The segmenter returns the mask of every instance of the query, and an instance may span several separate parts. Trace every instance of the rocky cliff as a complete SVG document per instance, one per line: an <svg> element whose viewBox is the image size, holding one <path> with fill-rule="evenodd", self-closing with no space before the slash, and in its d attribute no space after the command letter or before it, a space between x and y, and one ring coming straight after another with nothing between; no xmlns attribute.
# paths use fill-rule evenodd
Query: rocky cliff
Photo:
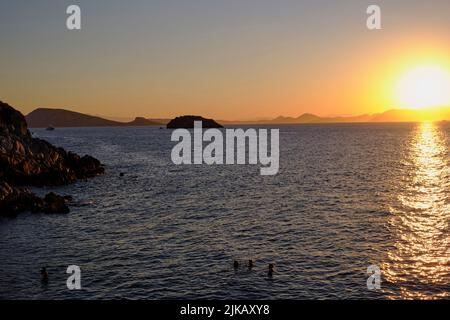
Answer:
<svg viewBox="0 0 450 320"><path fill-rule="evenodd" d="M98 160L90 156L80 156L56 147L41 139L33 138L28 130L25 118L22 114L7 104L0 101L0 215L13 215L25 210L49 212L54 211L66 212L68 210L63 205L65 199L52 194L44 199L40 199L28 191L18 188L29 185L36 186L47 186L62 185L74 182L78 179L90 178L103 173L105 169Z"/></svg>

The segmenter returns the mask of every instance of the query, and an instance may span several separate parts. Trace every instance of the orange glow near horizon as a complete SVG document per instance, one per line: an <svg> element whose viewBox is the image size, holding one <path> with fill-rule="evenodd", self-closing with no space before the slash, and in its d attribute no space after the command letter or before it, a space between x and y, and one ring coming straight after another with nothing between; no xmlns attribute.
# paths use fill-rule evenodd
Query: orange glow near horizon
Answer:
<svg viewBox="0 0 450 320"><path fill-rule="evenodd" d="M445 69L438 65L428 65L415 68L404 74L399 81L396 88L397 98L399 104L402 108L419 109L450 105L450 75Z"/></svg>
<svg viewBox="0 0 450 320"><path fill-rule="evenodd" d="M395 47L376 57L376 61L367 72L370 78L367 89L361 96L359 100L364 104L367 113L381 113L392 109L403 110L409 115L409 121L434 121L450 119L450 65L446 48L437 43L425 42L413 46L409 41L400 43Z"/></svg>
<svg viewBox="0 0 450 320"><path fill-rule="evenodd" d="M273 41L279 41L280 50L261 51L262 42L251 36L244 43L240 35L226 46L190 48L181 59L176 55L153 54L149 56L145 46L135 49L138 59L129 59L130 51L106 54L104 60L75 58L70 56L59 59L47 59L47 51L41 52L48 63L45 68L38 64L21 68L4 68L1 99L26 114L40 107L65 109L122 121L130 121L138 116L149 118L171 118L185 114L194 114L218 120L249 120L274 119L279 116L298 117L306 112L323 117L354 116L379 114L394 109L409 109L407 121L450 120L450 62L448 58L450 44L446 38L426 31L410 33L394 31L358 35L356 42L350 32L344 33L330 43L312 32L310 39L315 39L314 46L305 46L303 42L275 37ZM78 62L69 67L64 63L68 58ZM161 46L164 52L176 52L170 47Z"/></svg>

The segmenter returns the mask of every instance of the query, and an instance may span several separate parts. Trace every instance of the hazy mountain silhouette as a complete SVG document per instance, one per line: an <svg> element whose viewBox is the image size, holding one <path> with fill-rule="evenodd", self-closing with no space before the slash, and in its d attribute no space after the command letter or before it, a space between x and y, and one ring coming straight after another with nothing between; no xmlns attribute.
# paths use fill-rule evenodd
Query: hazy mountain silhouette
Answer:
<svg viewBox="0 0 450 320"><path fill-rule="evenodd" d="M61 109L38 108L27 115L26 119L29 127L40 128L51 126L58 127L105 127L128 126L141 126L160 125L162 124L142 117L137 117L134 121L128 122L123 122L108 120L100 117L88 115L72 111Z"/></svg>
<svg viewBox="0 0 450 320"><path fill-rule="evenodd" d="M366 115L350 117L321 117L310 113L306 113L296 118L280 116L275 119L265 122L274 123L329 123L350 122L365 122L370 121L370 116Z"/></svg>
<svg viewBox="0 0 450 320"><path fill-rule="evenodd" d="M435 108L429 108L413 110L409 109L393 109L379 114L375 114L370 117L370 122L414 122L426 120L450 120L450 107L437 107Z"/></svg>
<svg viewBox="0 0 450 320"><path fill-rule="evenodd" d="M136 117L135 120L131 121L132 122L125 123L125 125L132 126L142 126L157 125L161 125L161 123L153 121L154 120L147 119L143 117Z"/></svg>
<svg viewBox="0 0 450 320"><path fill-rule="evenodd" d="M450 107L440 107L420 110L398 109L393 109L379 114L351 116L322 117L309 113L305 113L297 117L288 117L280 116L274 119L270 120L234 121L218 120L218 122L224 125L263 124L288 124L343 123L374 122L413 122L425 120L450 120ZM168 124L172 119L147 119L139 116L130 122L123 122L110 120L97 116L93 116L62 109L57 109L39 108L28 114L26 118L29 127L40 128L45 128L49 126L60 127L106 127L129 126L159 126Z"/></svg>
<svg viewBox="0 0 450 320"><path fill-rule="evenodd" d="M430 108L418 110L402 109L393 109L382 113L369 115L368 114L356 116L321 117L310 113L305 113L297 117L288 117L280 116L272 120L248 121L219 121L223 124L233 125L240 124L289 124L340 123L352 123L375 122L416 122L426 120L450 120L450 107L440 107L438 108Z"/></svg>

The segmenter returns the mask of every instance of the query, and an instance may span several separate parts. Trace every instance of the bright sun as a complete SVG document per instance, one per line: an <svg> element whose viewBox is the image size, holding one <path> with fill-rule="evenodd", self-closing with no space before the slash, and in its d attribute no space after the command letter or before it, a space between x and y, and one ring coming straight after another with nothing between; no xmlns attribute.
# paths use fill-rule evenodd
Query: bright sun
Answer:
<svg viewBox="0 0 450 320"><path fill-rule="evenodd" d="M439 106L446 106L450 105L450 75L445 69L438 66L421 66L409 71L401 77L396 89L397 100L402 108L407 108L420 109Z"/></svg>

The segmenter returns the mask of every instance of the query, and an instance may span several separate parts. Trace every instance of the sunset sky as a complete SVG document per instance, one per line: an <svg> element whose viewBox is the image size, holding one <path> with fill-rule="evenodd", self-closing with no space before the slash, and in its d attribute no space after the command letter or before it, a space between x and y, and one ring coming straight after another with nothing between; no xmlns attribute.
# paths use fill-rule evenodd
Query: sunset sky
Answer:
<svg viewBox="0 0 450 320"><path fill-rule="evenodd" d="M291 0L177 0L139 0L51 1L0 0L0 99L27 113L38 107L64 108L86 113L114 117L170 117L182 114L198 114L219 119L242 119L273 118L279 116L298 116L306 111L320 115L347 115L375 113L401 106L410 97L401 92L415 87L407 76L422 66L435 66L444 73L450 71L450 0L421 1L407 0L374 1L356 0ZM370 32L366 27L366 10L369 4L381 5L383 30ZM77 3L82 9L82 31L67 31L66 26L66 7ZM402 84L407 89L398 89Z"/></svg>

